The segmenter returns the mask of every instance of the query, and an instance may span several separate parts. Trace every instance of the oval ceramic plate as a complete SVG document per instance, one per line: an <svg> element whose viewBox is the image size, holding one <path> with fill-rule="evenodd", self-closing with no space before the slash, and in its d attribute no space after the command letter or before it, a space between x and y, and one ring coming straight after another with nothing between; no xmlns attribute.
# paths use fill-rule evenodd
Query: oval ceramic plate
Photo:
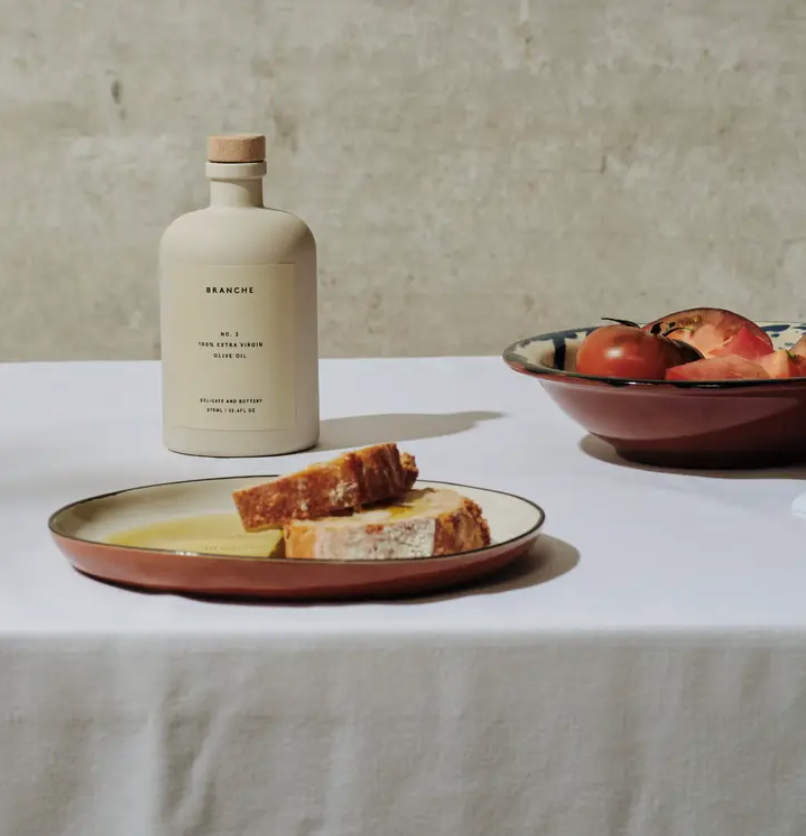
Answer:
<svg viewBox="0 0 806 836"><path fill-rule="evenodd" d="M254 597L291 600L384 597L432 591L474 580L498 570L528 551L539 535L545 516L541 508L526 499L496 491L422 480L415 487L450 487L479 504L491 528L492 546L462 554L386 561L368 560L323 561L270 557L279 539L278 532L244 533L230 497L235 489L265 482L273 476L224 478L157 484L89 498L61 508L49 518L49 527L56 543L74 567L83 573L111 582L158 591L188 593L196 595Z"/></svg>

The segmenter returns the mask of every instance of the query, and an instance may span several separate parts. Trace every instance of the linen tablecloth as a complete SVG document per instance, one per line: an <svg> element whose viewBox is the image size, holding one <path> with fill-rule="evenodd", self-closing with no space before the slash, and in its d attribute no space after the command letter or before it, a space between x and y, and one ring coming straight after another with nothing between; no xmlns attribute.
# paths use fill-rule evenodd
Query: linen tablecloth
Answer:
<svg viewBox="0 0 806 836"><path fill-rule="evenodd" d="M469 836L804 836L806 827L806 521L792 517L790 503L803 489L806 468L733 474L667 472L623 465L552 405L536 383L512 373L496 358L328 360L322 363L322 445L309 453L275 459L213 460L172 455L161 445L159 371L156 363L0 365L0 836L420 836L434 834ZM45 519L56 507L84 496L155 481L289 471L347 448L393 439L416 455L423 476L513 491L540 502L549 516L541 546L527 563L473 590L402 602L320 605L249 605L131 592L74 573L49 539Z"/></svg>

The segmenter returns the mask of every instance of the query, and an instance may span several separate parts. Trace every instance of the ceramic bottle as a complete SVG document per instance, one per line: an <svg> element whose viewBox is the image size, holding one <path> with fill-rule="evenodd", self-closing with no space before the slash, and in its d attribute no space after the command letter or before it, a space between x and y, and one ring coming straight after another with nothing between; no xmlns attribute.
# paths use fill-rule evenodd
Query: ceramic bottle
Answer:
<svg viewBox="0 0 806 836"><path fill-rule="evenodd" d="M180 453L220 457L270 456L311 448L318 440L319 422L316 248L312 233L303 221L288 212L264 206L265 138L258 134L210 136L206 174L210 182L210 206L178 217L163 234L159 251L162 359L163 437L167 448Z"/></svg>

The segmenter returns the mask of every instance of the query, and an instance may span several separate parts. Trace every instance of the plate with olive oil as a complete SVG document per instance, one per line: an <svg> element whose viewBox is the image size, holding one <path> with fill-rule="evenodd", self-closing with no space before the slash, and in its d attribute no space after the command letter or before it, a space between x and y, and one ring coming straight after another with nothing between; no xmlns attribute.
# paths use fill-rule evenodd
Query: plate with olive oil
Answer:
<svg viewBox="0 0 806 836"><path fill-rule="evenodd" d="M492 535L490 545L460 553L418 558L333 560L285 558L283 528L245 532L233 502L233 492L269 481L273 476L216 478L149 485L83 499L53 512L48 523L51 535L74 568L89 576L129 587L201 596L304 600L379 598L423 593L472 581L490 574L528 552L540 536L545 513L532 501L499 491L420 480L414 486L419 490L454 488L481 506Z"/></svg>

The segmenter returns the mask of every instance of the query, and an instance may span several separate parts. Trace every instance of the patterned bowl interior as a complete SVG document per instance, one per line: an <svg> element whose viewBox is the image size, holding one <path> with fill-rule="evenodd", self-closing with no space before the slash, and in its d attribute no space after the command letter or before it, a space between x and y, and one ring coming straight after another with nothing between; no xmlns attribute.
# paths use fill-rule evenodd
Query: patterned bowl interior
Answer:
<svg viewBox="0 0 806 836"><path fill-rule="evenodd" d="M708 388L742 385L762 385L773 383L780 385L789 382L785 380L735 380L715 382L685 381L670 383L666 381L630 381L577 374L575 370L576 353L583 339L599 325L582 328L552 332L521 340L513 344L504 351L504 359L510 364L541 376L595 380L615 385L627 385L638 382L642 384ZM775 348L791 348L806 332L806 323L798 322L769 321L758 323L761 328L770 335Z"/></svg>

